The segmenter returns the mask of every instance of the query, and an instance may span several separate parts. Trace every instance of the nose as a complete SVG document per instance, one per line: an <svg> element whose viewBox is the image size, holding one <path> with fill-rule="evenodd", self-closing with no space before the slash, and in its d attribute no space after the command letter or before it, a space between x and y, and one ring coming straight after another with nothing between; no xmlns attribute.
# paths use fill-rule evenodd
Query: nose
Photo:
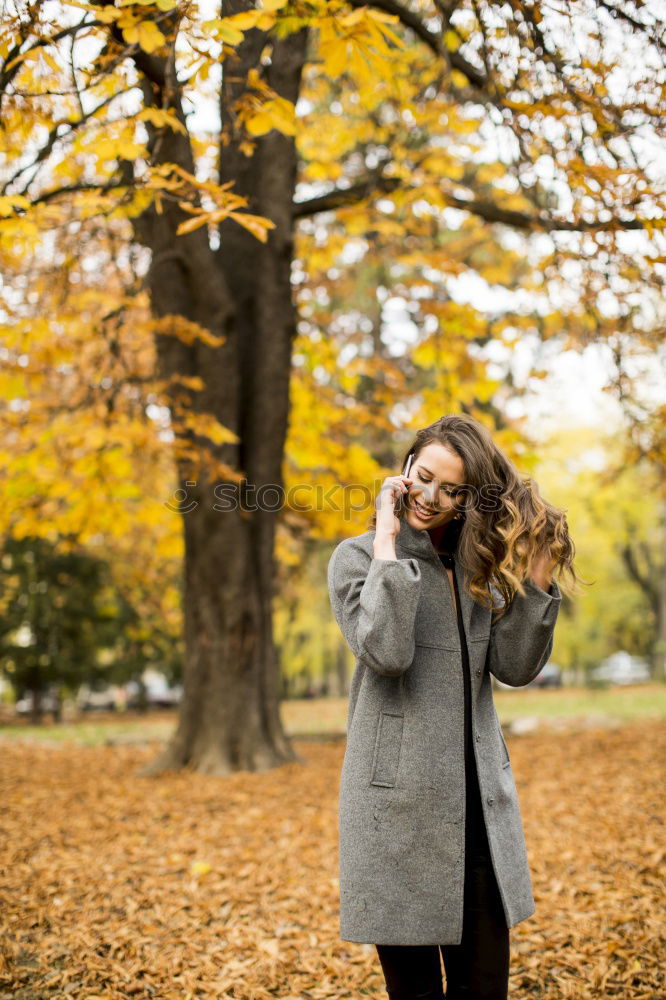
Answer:
<svg viewBox="0 0 666 1000"><path fill-rule="evenodd" d="M434 509L437 505L435 497L435 492L430 483L428 488L422 486L422 497L421 502L426 505Z"/></svg>

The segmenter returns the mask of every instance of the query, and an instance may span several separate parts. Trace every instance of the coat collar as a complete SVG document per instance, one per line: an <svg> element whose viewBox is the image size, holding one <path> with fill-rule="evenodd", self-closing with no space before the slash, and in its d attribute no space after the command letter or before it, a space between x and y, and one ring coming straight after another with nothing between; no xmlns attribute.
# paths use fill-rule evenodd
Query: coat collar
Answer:
<svg viewBox="0 0 666 1000"><path fill-rule="evenodd" d="M402 517L400 521L401 526L397 541L401 549L418 557L431 561L440 566L442 573L446 572L440 561L439 556L427 529L415 529ZM465 574L455 548L453 552L454 562L454 570L461 601L463 623L467 639L471 638L472 626L472 613L476 602L465 586Z"/></svg>
<svg viewBox="0 0 666 1000"><path fill-rule="evenodd" d="M427 529L416 529L404 518L400 518L400 530L397 541L403 549L425 558L440 559ZM454 558L457 563L457 557L454 549Z"/></svg>

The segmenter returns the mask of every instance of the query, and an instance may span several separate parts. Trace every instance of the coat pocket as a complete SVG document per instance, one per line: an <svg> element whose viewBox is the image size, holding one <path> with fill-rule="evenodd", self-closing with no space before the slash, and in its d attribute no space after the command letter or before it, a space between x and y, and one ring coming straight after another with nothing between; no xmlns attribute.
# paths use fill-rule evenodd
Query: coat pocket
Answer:
<svg viewBox="0 0 666 1000"><path fill-rule="evenodd" d="M379 717L372 766L372 772L370 784L386 787L394 787L397 775L402 739L404 720L404 714L381 711Z"/></svg>

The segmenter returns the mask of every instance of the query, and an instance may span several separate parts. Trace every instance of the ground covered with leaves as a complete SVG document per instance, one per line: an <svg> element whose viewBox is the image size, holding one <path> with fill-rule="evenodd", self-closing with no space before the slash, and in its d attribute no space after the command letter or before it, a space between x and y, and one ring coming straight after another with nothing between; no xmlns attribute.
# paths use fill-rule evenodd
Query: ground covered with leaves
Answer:
<svg viewBox="0 0 666 1000"><path fill-rule="evenodd" d="M296 742L304 761L273 772L217 778L178 773L159 778L137 777L136 768L156 753L156 747L3 744L1 757L0 998L16 1000L85 1000L231 998L250 1000L386 997L374 946L345 943L338 938L337 797L343 742ZM665 994L663 896L665 857L663 779L666 725L644 721L621 727L534 733L509 739L532 871L537 913L511 930L511 998L656 1000Z"/></svg>

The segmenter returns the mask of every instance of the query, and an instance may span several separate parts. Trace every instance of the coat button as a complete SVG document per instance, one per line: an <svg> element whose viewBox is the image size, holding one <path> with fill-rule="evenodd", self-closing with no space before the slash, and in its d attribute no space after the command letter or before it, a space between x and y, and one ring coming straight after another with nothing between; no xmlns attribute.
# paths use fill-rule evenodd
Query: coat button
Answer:
<svg viewBox="0 0 666 1000"><path fill-rule="evenodd" d="M479 731L477 731L476 734L476 740L479 741L480 741L481 737L481 735Z"/></svg>
<svg viewBox="0 0 666 1000"><path fill-rule="evenodd" d="M494 800L492 796L488 796L487 800L487 804L492 805Z"/></svg>
<svg viewBox="0 0 666 1000"><path fill-rule="evenodd" d="M481 668L476 667L476 674L479 675L482 673Z"/></svg>

